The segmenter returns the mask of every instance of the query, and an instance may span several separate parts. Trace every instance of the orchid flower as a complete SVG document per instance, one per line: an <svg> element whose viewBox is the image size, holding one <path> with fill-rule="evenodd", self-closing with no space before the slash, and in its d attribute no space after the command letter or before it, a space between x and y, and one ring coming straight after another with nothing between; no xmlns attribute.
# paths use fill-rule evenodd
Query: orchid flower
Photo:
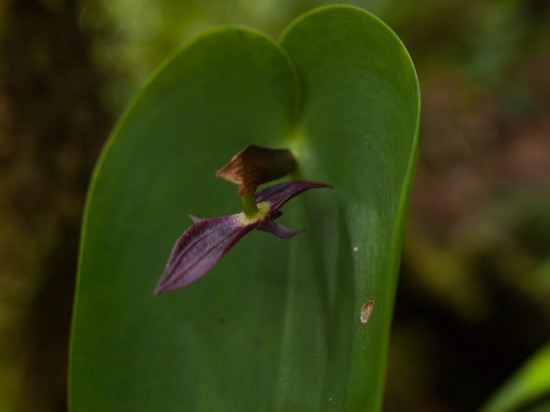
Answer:
<svg viewBox="0 0 550 412"><path fill-rule="evenodd" d="M325 184L301 181L292 181L275 185L258 192L254 195L247 195L242 197L243 205L243 212L237 214L204 219L190 216L194 223L177 241L173 248L163 273L155 289L155 294L164 293L185 287L201 278L245 235L255 229L267 232L284 239L292 237L306 230L295 231L278 224L274 220L282 215L280 208L288 201L294 197L312 188L326 188L331 186Z"/></svg>
<svg viewBox="0 0 550 412"><path fill-rule="evenodd" d="M250 144L238 153L223 167L215 175L240 186L237 195L241 198L242 212L234 215L209 218L201 218L190 216L194 223L176 242L169 257L167 264L155 290L155 295L185 287L202 277L245 235L254 229L268 232L280 238L290 238L306 230L294 231L273 221L283 214L279 209L289 200L307 190L314 188L331 187L325 184L301 181L293 181L272 186L256 193L257 187L261 184L277 179L293 171L296 166L296 160L289 149L272 149Z"/></svg>

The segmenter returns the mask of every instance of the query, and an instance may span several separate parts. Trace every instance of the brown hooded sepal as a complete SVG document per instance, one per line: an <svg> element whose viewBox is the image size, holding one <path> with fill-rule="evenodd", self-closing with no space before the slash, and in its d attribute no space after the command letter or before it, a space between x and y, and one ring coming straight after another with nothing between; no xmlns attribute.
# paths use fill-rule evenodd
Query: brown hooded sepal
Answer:
<svg viewBox="0 0 550 412"><path fill-rule="evenodd" d="M290 151L286 149L272 149L261 147L257 145L250 144L237 154L222 168L216 172L216 176L223 178L231 182L239 185L238 196L254 194L259 185L282 177L292 172L296 166L296 160Z"/></svg>

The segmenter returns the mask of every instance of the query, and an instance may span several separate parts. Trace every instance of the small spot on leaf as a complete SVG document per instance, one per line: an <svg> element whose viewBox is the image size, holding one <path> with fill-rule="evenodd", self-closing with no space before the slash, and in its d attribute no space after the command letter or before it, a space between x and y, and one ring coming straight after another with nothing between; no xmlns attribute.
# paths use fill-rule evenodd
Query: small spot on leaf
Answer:
<svg viewBox="0 0 550 412"><path fill-rule="evenodd" d="M365 324L368 322L372 312L374 304L374 300L367 300L363 306L362 305L360 317L362 323Z"/></svg>

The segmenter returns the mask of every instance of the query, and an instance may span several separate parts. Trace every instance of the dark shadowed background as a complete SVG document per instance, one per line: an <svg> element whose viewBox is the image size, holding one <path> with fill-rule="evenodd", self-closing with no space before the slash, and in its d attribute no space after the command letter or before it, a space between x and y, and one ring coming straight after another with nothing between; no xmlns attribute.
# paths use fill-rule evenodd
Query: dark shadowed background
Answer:
<svg viewBox="0 0 550 412"><path fill-rule="evenodd" d="M460 411L476 409L535 351L550 339L550 4L544 0L442 1L350 1L376 14L389 24L408 47L417 68L422 90L423 118L420 153L412 199L390 348L385 411ZM276 38L284 27L300 13L329 2L300 0L159 0L5 0L0 3L0 411L65 411L67 356L81 217L87 188L96 158L119 114L156 66L184 41L205 28L233 22L259 29Z"/></svg>

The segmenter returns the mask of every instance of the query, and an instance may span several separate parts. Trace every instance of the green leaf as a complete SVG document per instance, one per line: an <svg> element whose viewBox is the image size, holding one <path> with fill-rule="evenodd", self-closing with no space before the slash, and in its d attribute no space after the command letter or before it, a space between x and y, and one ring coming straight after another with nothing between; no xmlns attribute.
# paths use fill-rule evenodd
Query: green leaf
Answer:
<svg viewBox="0 0 550 412"><path fill-rule="evenodd" d="M547 344L530 358L490 399L487 403L481 410L483 412L499 412L516 411L520 409L524 411L547 411L550 404L548 397L550 394L550 344ZM537 400L541 400L540 404Z"/></svg>
<svg viewBox="0 0 550 412"><path fill-rule="evenodd" d="M111 137L94 174L84 219L70 359L70 406L73 411L148 410L235 410L378 410L381 405L385 360L407 207L416 155L420 110L418 84L412 62L400 41L380 20L357 8L333 6L312 11L291 24L278 44L252 30L230 27L208 31L187 44L153 76L123 117ZM180 291L154 297L153 291L175 240L191 223L187 214L209 217L239 212L238 188L214 177L214 172L248 143L274 148L290 148L298 159L298 170L291 178L329 183L335 187L306 193L286 204L281 223L293 229L309 228L307 233L285 241L255 230L244 238L200 281ZM363 324L359 318L364 302L371 299L375 302L370 322Z"/></svg>

